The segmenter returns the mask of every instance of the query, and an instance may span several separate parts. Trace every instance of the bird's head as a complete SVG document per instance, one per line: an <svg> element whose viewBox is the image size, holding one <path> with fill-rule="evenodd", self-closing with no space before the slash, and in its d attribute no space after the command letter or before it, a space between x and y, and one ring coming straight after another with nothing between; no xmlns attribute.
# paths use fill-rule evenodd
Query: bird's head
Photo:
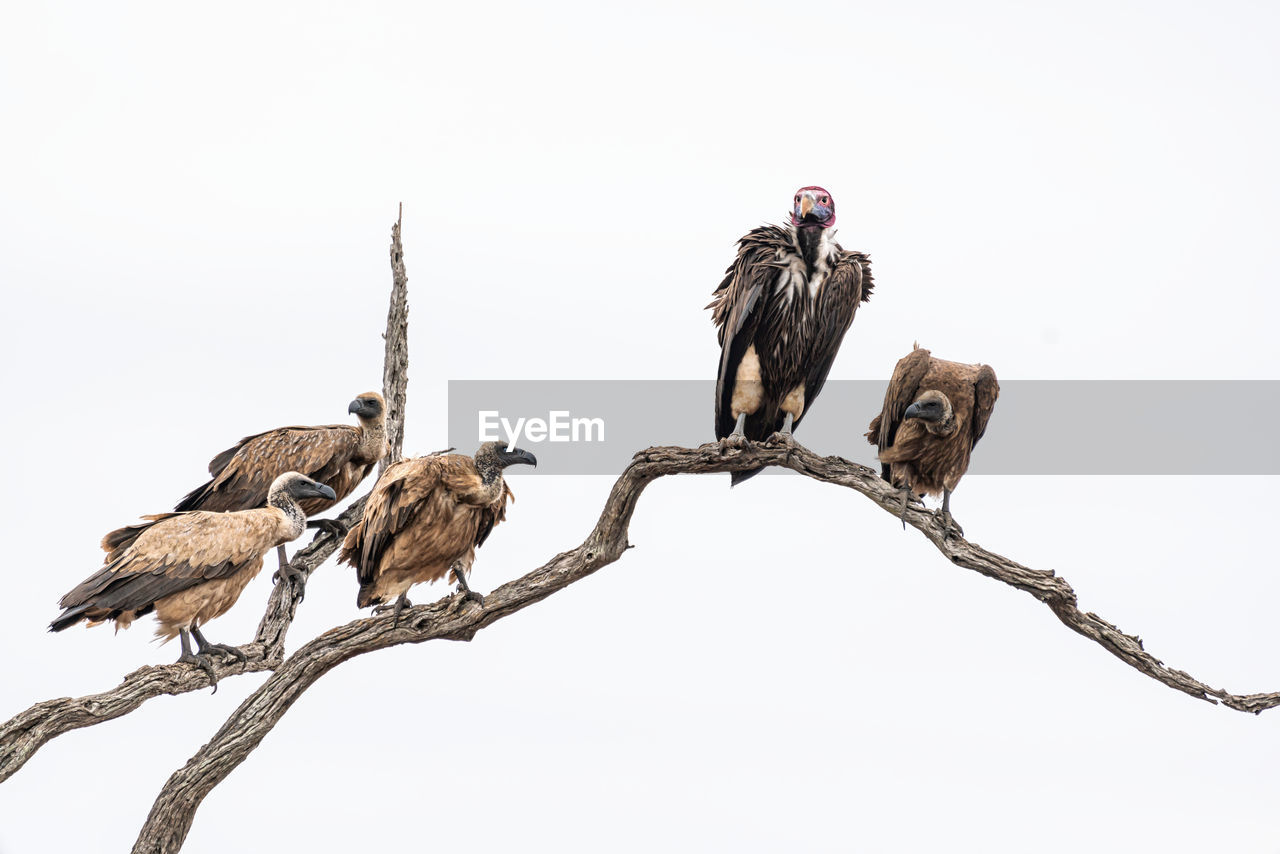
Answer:
<svg viewBox="0 0 1280 854"><path fill-rule="evenodd" d="M488 472L499 473L508 466L519 464L537 465L537 458L531 453L519 448L507 449L506 443L499 441L492 441L481 445L474 457L477 468L483 475Z"/></svg>
<svg viewBox="0 0 1280 854"><path fill-rule="evenodd" d="M829 228L833 226L836 220L833 198L824 188L814 186L800 188L795 194L792 215L792 224L797 227Z"/></svg>
<svg viewBox="0 0 1280 854"><path fill-rule="evenodd" d="M332 488L316 481L298 472L286 472L275 479L270 487L268 503L275 503L270 500L279 496L287 495L295 500L300 500L312 498L322 498L330 500L336 500L337 496Z"/></svg>
<svg viewBox="0 0 1280 854"><path fill-rule="evenodd" d="M385 405L382 396L376 392L366 392L356 397L349 405L348 412L356 414L362 421L379 421L385 419Z"/></svg>
<svg viewBox="0 0 1280 854"><path fill-rule="evenodd" d="M947 396L938 390L926 390L904 411L903 419L919 419L930 433L942 435L949 434L954 428L955 424L952 406Z"/></svg>

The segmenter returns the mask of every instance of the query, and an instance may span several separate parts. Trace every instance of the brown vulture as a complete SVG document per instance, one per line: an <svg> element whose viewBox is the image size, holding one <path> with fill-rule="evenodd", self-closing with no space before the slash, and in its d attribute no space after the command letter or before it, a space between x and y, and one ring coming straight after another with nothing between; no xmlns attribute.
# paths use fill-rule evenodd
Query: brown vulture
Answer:
<svg viewBox="0 0 1280 854"><path fill-rule="evenodd" d="M873 285L868 255L844 250L834 239L835 209L830 193L819 187L805 187L796 192L790 226L760 226L739 240L737 256L709 304L722 350L717 379L715 411L716 436L733 444L766 440L776 435L786 441L819 395L859 303L869 300ZM761 471L756 469L732 473L730 482L735 485Z"/></svg>
<svg viewBox="0 0 1280 854"><path fill-rule="evenodd" d="M181 638L182 654L178 660L199 665L217 682L208 655L215 650L244 660L244 654L234 647L207 642L200 627L232 608L243 590L262 568L264 554L281 544L298 538L305 529L304 501L319 499L335 500L334 489L294 471L278 475L269 487L266 507L225 513L204 511L174 512L145 517L149 521L111 531L101 540L107 554L103 567L67 594L58 603L65 610L50 624L50 631L61 631L84 619L91 626L112 619L117 629L129 627L133 620L154 610L158 621L157 636L168 640L177 635ZM192 655L189 635L195 638L199 654Z"/></svg>
<svg viewBox="0 0 1280 854"><path fill-rule="evenodd" d="M327 499L314 498L300 503L307 517L323 512L349 495L387 453L385 405L381 394L366 391L349 403L348 412L358 415L359 426L341 425L283 427L243 438L234 446L217 455L208 465L212 479L187 495L174 507L176 511L231 511L262 507L266 502L269 488L275 478L286 471L296 471L330 487L334 495ZM287 577L301 585L303 574L289 567L284 547L280 545L278 577ZM346 533L336 521L314 520L307 527L327 529L338 537Z"/></svg>
<svg viewBox="0 0 1280 854"><path fill-rule="evenodd" d="M368 498L362 519L347 533L340 559L356 568L359 585L358 607L383 606L395 598L394 611L396 621L402 609L410 605L406 592L413 584L436 581L451 572L466 597L483 601L468 588L465 577L474 560L476 548L484 543L495 525L504 520L507 501L515 499L501 472L510 464L537 464L534 455L518 448L508 451L502 442L488 442L481 446L473 458L460 454L433 455L403 460L385 469Z"/></svg>
<svg viewBox="0 0 1280 854"><path fill-rule="evenodd" d="M884 479L903 489L903 518L911 495L943 495L942 518L948 530L964 533L949 512L949 497L968 467L973 448L984 433L1000 390L992 367L959 363L935 358L916 344L911 352L897 363L885 396L882 412L872 421L866 439L877 446Z"/></svg>

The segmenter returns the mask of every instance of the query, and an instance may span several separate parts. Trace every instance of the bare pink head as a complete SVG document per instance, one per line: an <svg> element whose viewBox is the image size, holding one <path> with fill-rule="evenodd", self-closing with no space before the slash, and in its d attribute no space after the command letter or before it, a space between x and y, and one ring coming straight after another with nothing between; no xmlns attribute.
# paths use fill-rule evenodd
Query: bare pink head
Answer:
<svg viewBox="0 0 1280 854"><path fill-rule="evenodd" d="M792 224L798 227L813 227L830 228L835 224L836 218L833 198L826 190L818 186L808 186L798 189L794 197L792 216Z"/></svg>

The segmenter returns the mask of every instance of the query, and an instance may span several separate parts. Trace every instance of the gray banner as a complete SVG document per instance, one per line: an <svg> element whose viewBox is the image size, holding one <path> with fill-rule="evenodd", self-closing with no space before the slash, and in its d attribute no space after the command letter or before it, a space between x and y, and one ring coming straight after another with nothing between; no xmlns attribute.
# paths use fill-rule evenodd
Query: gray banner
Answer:
<svg viewBox="0 0 1280 854"><path fill-rule="evenodd" d="M974 452L970 474L1280 475L1280 451L1274 438L1280 407L1280 381L1008 381L1002 381L1000 396L986 434ZM713 440L714 383L710 381L450 381L448 385L448 443L469 454L485 439L510 440L539 456L539 474L619 474L637 451L652 445L695 446ZM875 466L874 448L862 437L882 404L886 381L829 381L795 436L799 442L819 454L834 454Z"/></svg>

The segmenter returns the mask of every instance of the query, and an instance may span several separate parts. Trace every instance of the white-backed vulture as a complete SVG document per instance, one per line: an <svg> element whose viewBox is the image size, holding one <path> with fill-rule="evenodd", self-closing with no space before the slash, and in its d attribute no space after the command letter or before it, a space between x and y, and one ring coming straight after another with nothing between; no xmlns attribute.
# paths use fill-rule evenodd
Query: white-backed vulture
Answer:
<svg viewBox="0 0 1280 854"><path fill-rule="evenodd" d="M406 593L413 584L437 581L449 572L467 597L483 601L467 587L465 575L470 571L477 547L483 544L495 525L504 520L507 501L514 498L501 473L508 465L537 463L533 454L517 448L508 452L500 442L482 444L474 458L459 454L442 454L403 460L385 469L367 500L363 517L346 536L340 560L355 567L359 584L358 607L382 606L394 599L395 620L409 603Z"/></svg>
<svg viewBox="0 0 1280 854"><path fill-rule="evenodd" d="M334 500L334 490L295 471L278 476L269 487L266 507L233 512L187 511L145 517L148 521L109 532L101 545L108 553L103 567L64 596L58 605L65 610L50 624L50 631L61 631L83 620L92 626L111 619L118 629L127 627L137 618L154 610L158 621L157 637L167 640L180 636L183 653L178 660L200 665L216 681L208 656L214 650L244 659L236 648L207 642L200 627L232 608L243 590L262 568L264 554L281 544L296 539L305 529L305 515L300 502L317 499ZM189 634L197 640L198 655L192 655Z"/></svg>
<svg viewBox="0 0 1280 854"><path fill-rule="evenodd" d="M716 437L736 445L746 440L761 441L777 436L787 441L820 393L859 303L869 300L873 285L868 255L843 249L834 239L835 207L829 192L812 185L796 191L790 226L760 226L739 240L737 256L710 303L721 349L716 390L715 423ZM731 474L731 484L735 485L759 472L760 468Z"/></svg>
<svg viewBox="0 0 1280 854"><path fill-rule="evenodd" d="M357 414L360 425L288 426L249 436L216 456L209 464L210 480L187 495L175 505L175 510L235 511L264 506L272 480L286 471L296 471L330 487L335 496L332 500L314 498L300 503L307 517L323 512L349 495L388 452L385 405L382 396L374 391L358 395L349 405L347 412ZM280 575L301 584L302 574L290 568L282 545L279 550ZM335 520L314 520L307 527L325 528L339 537L347 533Z"/></svg>
<svg viewBox="0 0 1280 854"><path fill-rule="evenodd" d="M897 363L885 396L882 412L872 421L865 438L877 447L883 478L903 490L903 517L910 495L943 495L941 514L947 528L964 533L949 512L949 498L969 466L971 452L985 431L1000 390L992 367L940 360L916 344L911 352Z"/></svg>

